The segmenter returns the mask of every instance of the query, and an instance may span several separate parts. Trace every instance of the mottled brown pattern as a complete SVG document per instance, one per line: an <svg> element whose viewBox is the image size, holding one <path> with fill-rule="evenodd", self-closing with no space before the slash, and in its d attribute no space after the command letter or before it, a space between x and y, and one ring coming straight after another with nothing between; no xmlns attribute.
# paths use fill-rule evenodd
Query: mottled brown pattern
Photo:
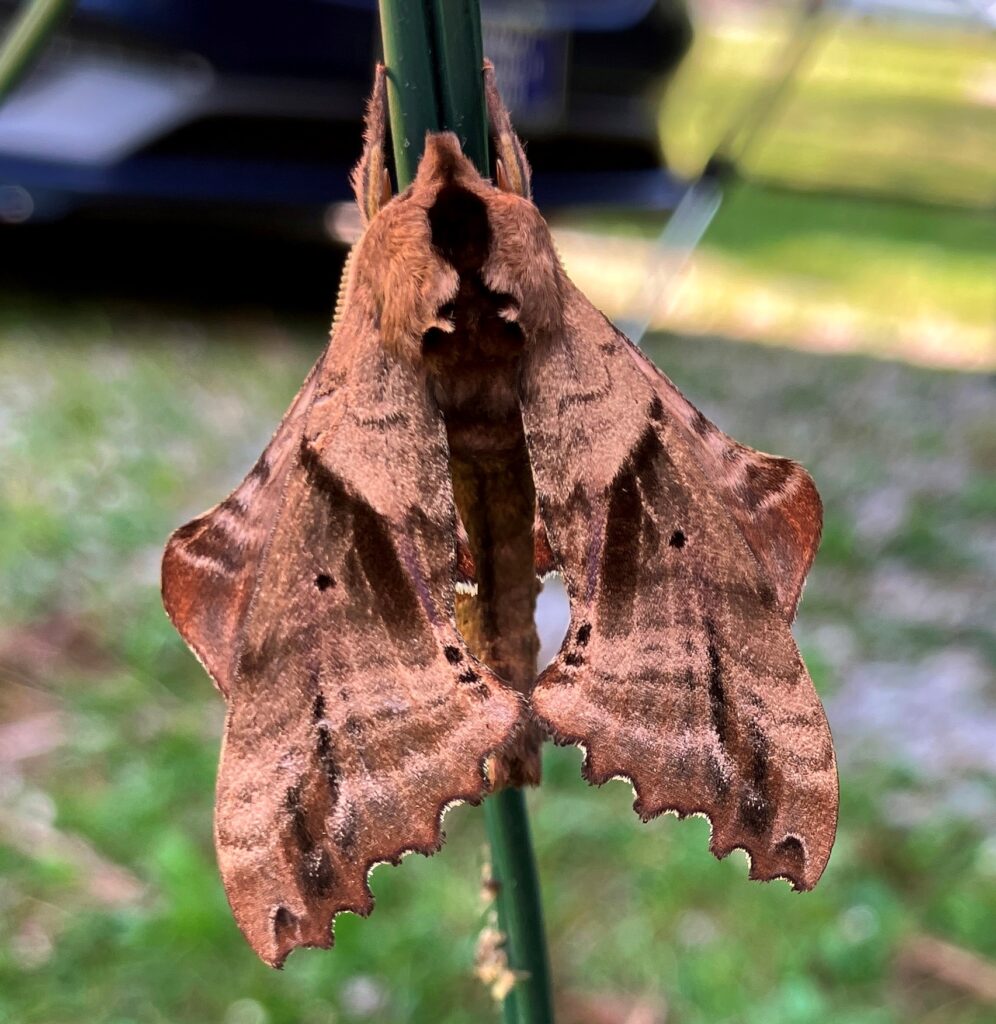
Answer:
<svg viewBox="0 0 996 1024"><path fill-rule="evenodd" d="M540 728L585 747L584 774L595 784L621 774L633 781L640 815L703 812L713 821L713 852L748 849L754 877L786 876L800 889L815 884L829 856L836 820L836 770L826 719L791 636L790 622L820 535L821 507L811 480L798 465L742 447L723 434L594 309L563 274L544 220L529 199L529 169L486 67L485 82L498 161L497 187L479 175L449 133L430 136L413 186L392 199L385 174L383 70L369 106L364 154L353 178L366 228L347 265L330 342L259 461L233 495L172 535L163 562L163 598L169 614L228 700L228 713L218 782L215 842L234 916L260 957L277 966L296 945L330 946L332 920L339 911L370 912L367 872L374 863L439 848L441 811L453 800L479 801L491 784L538 782ZM572 623L560 654L533 687L535 563L538 572L561 571L571 597Z"/></svg>
<svg viewBox="0 0 996 1024"><path fill-rule="evenodd" d="M720 857L739 847L749 852L752 878L786 877L800 890L814 886L827 863L836 827L837 777L830 730L789 628L803 577L812 559L820 529L819 501L809 476L797 465L737 446L737 460L721 459L732 442L711 425L572 286L566 286L564 335L548 348L530 351L524 375L522 406L540 509L571 597L573 629L555 662L540 676L531 696L532 708L557 739L585 747L584 776L597 785L619 775L630 779L637 794L635 809L645 820L666 811L707 814L712 824L711 849Z"/></svg>

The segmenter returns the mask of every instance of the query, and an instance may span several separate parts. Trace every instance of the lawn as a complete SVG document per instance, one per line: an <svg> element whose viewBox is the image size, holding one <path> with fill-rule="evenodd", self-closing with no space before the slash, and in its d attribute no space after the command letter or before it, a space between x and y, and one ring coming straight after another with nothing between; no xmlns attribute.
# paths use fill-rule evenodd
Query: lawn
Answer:
<svg viewBox="0 0 996 1024"><path fill-rule="evenodd" d="M772 181L819 189L851 189L992 210L996 205L996 185L992 157L996 141L996 47L990 33L927 22L867 21L834 13L799 24L793 16L759 15L745 11L739 17L724 5L716 15L700 18L694 49L678 73L663 110L663 142L676 171L697 174L719 140L743 123L760 88L779 77L790 40L809 42L795 76L757 132L736 143L732 155L742 158L747 173Z"/></svg>

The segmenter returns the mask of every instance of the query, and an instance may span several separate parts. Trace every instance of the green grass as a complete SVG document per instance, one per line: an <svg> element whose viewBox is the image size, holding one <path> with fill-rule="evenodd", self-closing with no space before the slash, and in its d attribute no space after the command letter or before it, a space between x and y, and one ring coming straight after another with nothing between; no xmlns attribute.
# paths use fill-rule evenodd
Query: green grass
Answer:
<svg viewBox="0 0 996 1024"><path fill-rule="evenodd" d="M851 350L934 365L976 369L996 368L996 216L905 201L874 200L856 195L808 193L745 181L731 185L687 272L659 288L653 311L654 326L692 333L710 333L825 351ZM651 242L662 230L663 220L616 210L574 216L559 244L570 273L591 298L613 316L626 317L657 257ZM622 241L606 246L606 235Z"/></svg>
<svg viewBox="0 0 996 1024"><path fill-rule="evenodd" d="M831 16L801 31L791 20L771 17L734 19L725 11L721 22L705 19L698 26L694 50L679 72L664 109L664 142L676 169L695 174L730 127L740 124L759 86L778 77L786 40L812 30L814 42L783 101L744 152L746 173L798 186L863 189L927 200L993 208L996 203L996 185L992 157L996 142L996 88L993 71L996 47L991 35L931 25L884 24Z"/></svg>
<svg viewBox="0 0 996 1024"><path fill-rule="evenodd" d="M480 811L462 807L448 819L449 842L441 855L377 870L375 916L339 920L336 951L295 953L282 974L258 964L230 920L209 840L214 772L222 703L161 612L156 585L157 558L168 529L221 496L252 461L320 346L320 329L247 329L244 323L157 323L83 307L54 318L36 309L30 333L5 324L0 355L3 495L0 504L0 694L5 722L55 710L62 718L62 739L47 756L21 761L5 783L0 851L0 1020L24 1024L291 1023L359 1020L477 1022L493 1018L471 969L474 941L484 919L477 895L483 835ZM995 957L992 844L979 820L940 808L918 824L898 823L889 808L899 796L929 803L955 783L886 757L860 768L844 762L841 835L825 879L812 895L748 883L740 855L718 864L708 854L704 821L638 823L625 785L590 791L578 778L578 752L549 750L544 787L530 795L559 989L628 992L666 1000L677 1022L982 1024L988 1012L965 997L922 985L906 992L896 958L911 935L927 932ZM712 341L672 338L656 342L652 352L690 394L743 440L800 457L814 471L828 505L828 537L804 603L799 633L819 686L832 694L854 668L883 658L915 664L949 648L991 650L992 618L925 629L870 598L882 565L899 566L941 589L970 594L992 588L992 566L983 555L993 489L992 417L983 379L848 358L828 358ZM56 833L81 838L107 863L123 867L133 880L125 892L95 886L93 864L74 847L18 842L17 830L48 819ZM68 617L97 649L84 659L78 638L41 663L18 660L26 640ZM859 510L885 488L904 506L891 533L863 534ZM851 647L850 661L840 658L840 631ZM936 472L941 463L954 468L954 483Z"/></svg>

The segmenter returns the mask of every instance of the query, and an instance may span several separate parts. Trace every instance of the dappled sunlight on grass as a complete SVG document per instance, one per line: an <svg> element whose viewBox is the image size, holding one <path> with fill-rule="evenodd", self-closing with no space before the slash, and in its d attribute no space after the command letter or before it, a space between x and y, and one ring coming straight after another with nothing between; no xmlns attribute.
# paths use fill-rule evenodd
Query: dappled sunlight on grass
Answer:
<svg viewBox="0 0 996 1024"><path fill-rule="evenodd" d="M996 365L996 221L973 212L851 197L800 193L742 183L731 187L704 239L685 269L673 278L665 270L649 316L655 328L702 334L714 334L817 351L854 351L929 365L982 370ZM665 223L622 213L607 213L563 222L556 238L568 271L599 306L614 319L630 316L643 280L654 273L658 260L669 258L652 241Z"/></svg>
<svg viewBox="0 0 996 1024"><path fill-rule="evenodd" d="M665 104L663 119L664 146L676 171L696 175L718 142L742 117L758 87L778 74L782 52L789 35L813 30L814 42L792 88L745 152L744 169L748 174L797 186L866 189L879 193L973 206L996 206L996 102L992 82L996 74L996 45L990 33L921 23L879 23L830 14L802 29L789 17L743 16L734 21L726 8L721 19L701 19L694 48L679 73Z"/></svg>
<svg viewBox="0 0 996 1024"><path fill-rule="evenodd" d="M687 266L674 277L666 271L667 251L653 245L664 219L607 211L564 220L557 240L569 270L596 302L614 319L647 319L658 329L722 336L828 352L853 351L929 365L978 370L996 368L996 43L991 35L947 27L886 24L832 16L802 28L789 17L735 15L724 7L721 15L702 18L692 52L666 96L662 119L665 151L674 170L694 177L731 128L740 123L762 84L777 78L789 34L813 31L815 40L790 89L746 149L733 145L744 178L727 186L719 212ZM662 259L666 265L648 309L634 309L644 280L658 272Z"/></svg>

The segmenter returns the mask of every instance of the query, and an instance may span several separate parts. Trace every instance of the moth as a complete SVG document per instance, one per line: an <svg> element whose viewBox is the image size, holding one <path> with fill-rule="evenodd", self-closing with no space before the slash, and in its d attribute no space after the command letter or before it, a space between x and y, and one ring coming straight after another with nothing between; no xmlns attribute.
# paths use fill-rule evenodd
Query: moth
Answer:
<svg viewBox="0 0 996 1024"><path fill-rule="evenodd" d="M789 629L821 532L822 506L811 477L796 463L741 446L713 425L575 287L561 267L548 227L530 198L530 169L487 65L484 72L495 167L493 182L477 172L452 133L430 134L412 187L393 196L385 152L385 80L381 69L367 111L363 153L352 178L365 229L347 261L331 339L262 455L230 497L171 535L161 574L165 609L228 702L217 789L215 846L235 919L260 958L277 967L295 946L331 946L334 915L373 908L367 877L373 865L439 849L441 813L455 801L481 801L491 785L483 766L528 726L584 749L583 776L595 785L620 776L632 782L639 816L706 814L714 855L747 850L752 879L787 878L796 889L810 889L825 869L835 834L838 796L835 757L826 717ZM454 623L454 592L462 557L450 469L454 459L504 459L525 456L535 492L536 545L566 582L572 623L558 656L523 695L472 654Z"/></svg>

